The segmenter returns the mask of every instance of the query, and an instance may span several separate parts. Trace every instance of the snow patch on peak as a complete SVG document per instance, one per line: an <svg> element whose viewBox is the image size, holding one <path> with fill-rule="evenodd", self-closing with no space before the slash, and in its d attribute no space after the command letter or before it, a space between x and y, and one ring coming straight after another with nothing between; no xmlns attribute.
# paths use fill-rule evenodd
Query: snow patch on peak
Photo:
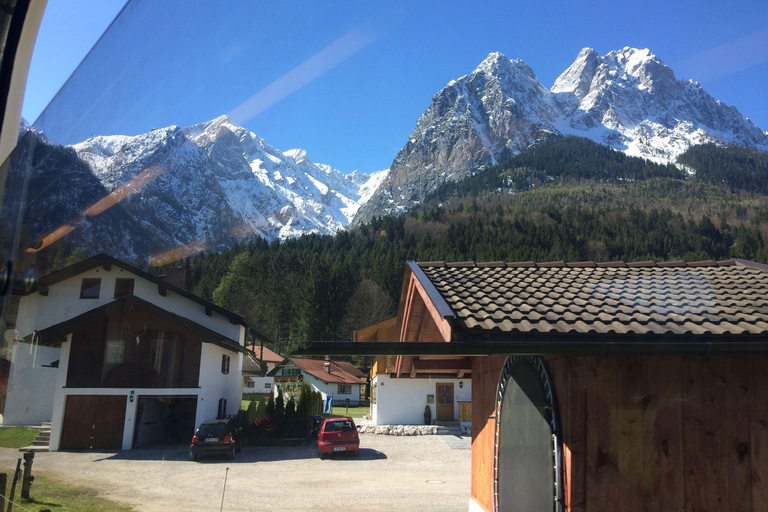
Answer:
<svg viewBox="0 0 768 512"><path fill-rule="evenodd" d="M293 149L282 152L285 156L292 159L297 163L301 163L302 161L309 160L307 156L307 152L302 149Z"/></svg>

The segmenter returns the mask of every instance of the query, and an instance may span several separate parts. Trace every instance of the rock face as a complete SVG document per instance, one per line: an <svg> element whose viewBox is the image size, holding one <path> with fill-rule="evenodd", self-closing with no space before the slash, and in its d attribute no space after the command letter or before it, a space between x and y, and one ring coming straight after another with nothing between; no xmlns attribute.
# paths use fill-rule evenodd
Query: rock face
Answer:
<svg viewBox="0 0 768 512"><path fill-rule="evenodd" d="M377 216L399 213L416 204L430 191L443 182L462 178L470 172L486 167L547 137L563 135L583 136L635 156L641 156L659 162L671 162L692 145L710 142L729 142L768 151L768 136L741 115L738 110L713 99L696 82L676 80L673 71L649 51L627 48L600 56L593 49L585 48L549 91L541 84L530 67L520 60L510 60L499 53L491 53L471 74L452 81L432 99L431 105L420 117L406 145L399 151L386 178L367 204L360 209L352 224L359 224Z"/></svg>
<svg viewBox="0 0 768 512"><path fill-rule="evenodd" d="M258 236L270 239L284 239L306 233L332 234L346 227L362 203L366 202L388 171L369 174L354 173L347 175L329 165L313 163L303 150L279 151L259 137L222 116L212 121L184 128L172 126L136 136L100 136L63 149L59 153L77 156L54 166L67 168L66 177L73 180L94 180L106 194L95 193L88 199L93 205L107 194L124 193L120 201L120 209L136 220L155 240L152 246L167 249L192 245L199 248L222 248L236 241ZM112 250L112 254L119 257L143 258L150 255L144 251ZM69 185L59 180L64 191ZM92 248L86 244L83 248L89 252Z"/></svg>

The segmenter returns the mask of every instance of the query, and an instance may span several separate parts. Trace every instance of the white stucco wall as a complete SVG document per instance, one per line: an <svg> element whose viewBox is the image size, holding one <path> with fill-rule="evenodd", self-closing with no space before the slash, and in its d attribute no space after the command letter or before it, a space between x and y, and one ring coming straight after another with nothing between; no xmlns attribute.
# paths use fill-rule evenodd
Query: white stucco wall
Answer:
<svg viewBox="0 0 768 512"><path fill-rule="evenodd" d="M421 425L425 422L423 416L427 400L427 394L436 395L436 383L454 383L454 419L458 421L458 401L471 401L471 379L421 378L412 379L404 376L398 379L389 377L389 375L377 375L371 385L375 387L376 403L371 405L371 411L372 419L376 425L387 425L408 424ZM436 403L430 404L433 421L436 417ZM459 387L459 381L463 382L463 388Z"/></svg>
<svg viewBox="0 0 768 512"><path fill-rule="evenodd" d="M242 387L242 394L257 393L269 393L272 391L274 384L274 377L244 377L245 381L249 380L254 383L254 387Z"/></svg>
<svg viewBox="0 0 768 512"><path fill-rule="evenodd" d="M41 365L48 365L60 359L61 350L57 347L46 347L31 343L19 342L13 349L11 358L12 362L9 378L3 425L40 425L43 421L51 421L54 396L54 391L57 379L58 368L45 367Z"/></svg>
<svg viewBox="0 0 768 512"><path fill-rule="evenodd" d="M23 338L34 330L39 330L59 323L106 304L114 300L115 282L117 278L135 278L133 295L152 303L168 311L191 320L236 341L243 345L245 332L243 326L230 324L229 318L213 311L211 316L206 316L204 306L168 290L165 297L159 294L157 285L130 272L113 265L109 271L100 268L95 268L50 286L46 297L36 292L21 298L16 328ZM100 294L98 299L80 299L81 284L84 278L101 278Z"/></svg>
<svg viewBox="0 0 768 512"><path fill-rule="evenodd" d="M351 390L351 394L338 394L338 383L327 383L309 374L304 373L304 381L309 383L314 391L319 391L323 396L324 401L328 395L332 396L335 403L343 402L345 399L349 398L351 403L356 406L360 399L360 384L350 384Z"/></svg>

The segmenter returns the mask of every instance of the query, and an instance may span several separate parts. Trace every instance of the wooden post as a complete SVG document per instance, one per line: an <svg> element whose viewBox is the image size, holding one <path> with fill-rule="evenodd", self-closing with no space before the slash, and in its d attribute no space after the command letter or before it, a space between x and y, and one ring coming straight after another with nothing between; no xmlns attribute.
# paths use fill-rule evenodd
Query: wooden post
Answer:
<svg viewBox="0 0 768 512"><path fill-rule="evenodd" d="M6 499L5 499L7 488L7 473L0 473L0 497L0 512L5 512L5 507Z"/></svg>
<svg viewBox="0 0 768 512"><path fill-rule="evenodd" d="M32 482L35 479L32 475L32 466L34 458L34 452L27 452L23 454L24 462L24 468L22 481L21 498L25 499L29 499L30 495L30 489Z"/></svg>
<svg viewBox="0 0 768 512"><path fill-rule="evenodd" d="M22 460L20 457L17 462L17 466L14 474L14 478L12 483L10 495L8 499L8 503L7 512L11 512L13 505L13 501L15 497L15 490L18 479L21 472L21 468L20 470Z"/></svg>

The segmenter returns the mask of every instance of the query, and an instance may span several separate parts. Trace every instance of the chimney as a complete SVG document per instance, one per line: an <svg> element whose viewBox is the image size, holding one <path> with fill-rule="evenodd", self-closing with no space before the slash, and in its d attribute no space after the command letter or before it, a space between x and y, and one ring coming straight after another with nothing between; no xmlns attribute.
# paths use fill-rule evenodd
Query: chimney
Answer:
<svg viewBox="0 0 768 512"><path fill-rule="evenodd" d="M330 374L331 372L331 367L330 356L325 356L325 360L324 367L325 371Z"/></svg>
<svg viewBox="0 0 768 512"><path fill-rule="evenodd" d="M186 275L186 268L167 268L166 270L165 281L170 284L176 287L181 289L185 289Z"/></svg>

